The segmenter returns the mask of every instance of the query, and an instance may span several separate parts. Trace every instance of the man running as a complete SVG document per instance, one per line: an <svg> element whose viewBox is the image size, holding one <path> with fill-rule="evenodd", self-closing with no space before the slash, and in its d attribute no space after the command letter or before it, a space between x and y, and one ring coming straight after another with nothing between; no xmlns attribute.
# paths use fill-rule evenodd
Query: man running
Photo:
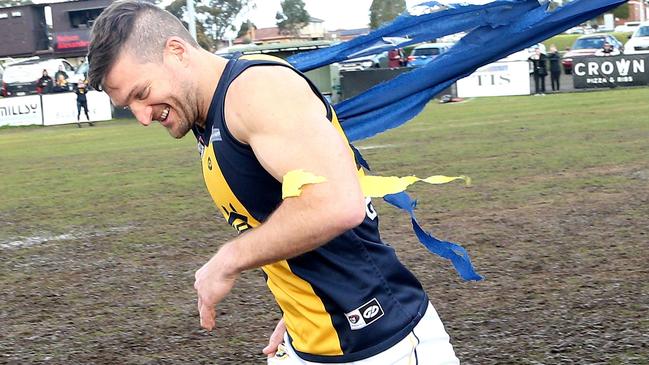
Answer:
<svg viewBox="0 0 649 365"><path fill-rule="evenodd" d="M210 331L216 326L215 308L232 289L241 272L260 267L283 315L264 353L272 356L283 339L286 351L282 364L352 363L357 364L459 364L441 321L417 279L399 262L393 249L381 241L378 230L378 217L369 200L364 198L359 183L359 165L330 105L306 77L279 59L250 59L236 56L228 60L201 49L175 17L149 3L127 0L113 3L97 18L93 27L89 56L91 86L106 90L116 106L128 106L141 124L146 126L158 121L177 139L192 131L197 140L207 189L226 220L241 234L220 246L195 276L201 326ZM303 186L300 196L282 199L282 189L296 170L318 178L317 182Z"/></svg>

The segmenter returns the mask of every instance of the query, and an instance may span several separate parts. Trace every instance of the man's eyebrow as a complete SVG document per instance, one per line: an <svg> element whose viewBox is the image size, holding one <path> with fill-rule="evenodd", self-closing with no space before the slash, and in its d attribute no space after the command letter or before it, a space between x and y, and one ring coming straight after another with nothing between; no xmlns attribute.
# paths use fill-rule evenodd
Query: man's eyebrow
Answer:
<svg viewBox="0 0 649 365"><path fill-rule="evenodd" d="M134 93L137 91L141 91L143 88L143 86L142 85L138 85L133 88L130 91L125 100L123 105L118 103L113 102L114 107L123 108L127 107L129 102L132 98Z"/></svg>

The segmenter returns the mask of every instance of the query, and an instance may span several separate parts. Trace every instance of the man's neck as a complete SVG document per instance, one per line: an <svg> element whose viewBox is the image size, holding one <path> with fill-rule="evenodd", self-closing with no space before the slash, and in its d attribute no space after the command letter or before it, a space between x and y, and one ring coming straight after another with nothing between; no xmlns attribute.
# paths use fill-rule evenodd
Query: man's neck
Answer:
<svg viewBox="0 0 649 365"><path fill-rule="evenodd" d="M215 92L228 60L205 51L201 50L201 56L198 58L195 70L198 72L197 76L197 98L199 117L196 124L202 128L205 128L207 117L213 96Z"/></svg>

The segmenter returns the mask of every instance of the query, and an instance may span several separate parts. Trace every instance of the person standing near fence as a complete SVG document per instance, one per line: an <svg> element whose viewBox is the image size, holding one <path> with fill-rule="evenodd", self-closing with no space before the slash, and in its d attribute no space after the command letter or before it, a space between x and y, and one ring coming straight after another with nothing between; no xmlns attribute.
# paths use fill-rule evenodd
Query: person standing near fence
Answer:
<svg viewBox="0 0 649 365"><path fill-rule="evenodd" d="M81 111L82 107L88 122L89 126L94 126L94 123L90 121L87 102L88 82L86 73L84 75L84 79L79 81L75 87L74 91L77 96L76 105L77 103L77 115L78 127L81 128L81 124L80 119Z"/></svg>
<svg viewBox="0 0 649 365"><path fill-rule="evenodd" d="M561 58L555 45L553 44L550 48L550 52L548 56L550 67L550 71L552 91L560 91L560 81L561 69L560 60Z"/></svg>
<svg viewBox="0 0 649 365"><path fill-rule="evenodd" d="M532 62L535 87L535 95L544 95L546 91L545 86L545 78L547 75L547 56L541 52L542 51L538 48L535 49L535 54L530 57L528 61Z"/></svg>
<svg viewBox="0 0 649 365"><path fill-rule="evenodd" d="M52 86L53 86L53 82L52 78L48 75L48 71L44 68L42 72L42 77L37 80L37 92L41 94L45 94L51 92Z"/></svg>

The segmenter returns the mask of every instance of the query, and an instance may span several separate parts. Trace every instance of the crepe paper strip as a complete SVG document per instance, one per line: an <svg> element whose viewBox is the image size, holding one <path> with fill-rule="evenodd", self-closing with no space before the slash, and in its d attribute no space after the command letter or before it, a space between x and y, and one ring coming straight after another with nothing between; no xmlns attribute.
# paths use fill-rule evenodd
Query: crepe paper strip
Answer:
<svg viewBox="0 0 649 365"><path fill-rule="evenodd" d="M463 180L469 185L471 180L466 176L451 177L438 175L422 179L412 176L401 177L359 176L360 181L363 192L366 197L383 197L386 202L410 214L413 229L419 241L431 252L439 256L450 260L461 278L465 280L483 280L482 276L476 273L466 250L459 245L451 242L439 240L426 231L418 224L414 212L416 201L412 200L405 192L408 186L416 182L421 181L431 184L443 184L458 180ZM290 171L283 177L282 191L283 199L300 196L303 185L321 183L327 180L323 177L300 169Z"/></svg>
<svg viewBox="0 0 649 365"><path fill-rule="evenodd" d="M411 185L416 182L422 181L430 184L443 184L458 180L463 180L470 184L470 179L465 176L458 176L452 177L440 175L436 175L423 179L413 176L398 177L394 176L387 177L377 176L368 176L364 175L359 177L362 191L365 197L383 197L390 194L394 194L405 191ZM316 184L326 181L326 178L314 174L300 169L290 171L283 177L282 192L282 198L295 197L300 196L302 186L309 184Z"/></svg>
<svg viewBox="0 0 649 365"><path fill-rule="evenodd" d="M414 212L416 201L412 200L405 191L400 193L387 195L384 198L385 201L394 206L407 212L411 217L411 222L415 233L419 241L431 252L439 256L451 261L456 271L463 280L470 281L478 281L483 280L483 277L476 273L469 256L466 250L461 246L455 243L441 240L438 239L431 234L423 230L417 221Z"/></svg>
<svg viewBox="0 0 649 365"><path fill-rule="evenodd" d="M421 181L431 184L443 184L458 180L463 180L470 184L470 179L465 176L457 176L453 177L438 175L437 175L422 179L415 176L398 177L394 176L389 177L375 176L364 176L360 177L361 186L364 196L369 197L383 197L390 194L394 194L405 191L412 183Z"/></svg>
<svg viewBox="0 0 649 365"><path fill-rule="evenodd" d="M301 193L301 189L304 185L309 184L314 184L324 182L326 181L326 178L305 171L301 169L290 171L284 175L282 185L282 199L285 199L289 197L298 197Z"/></svg>

